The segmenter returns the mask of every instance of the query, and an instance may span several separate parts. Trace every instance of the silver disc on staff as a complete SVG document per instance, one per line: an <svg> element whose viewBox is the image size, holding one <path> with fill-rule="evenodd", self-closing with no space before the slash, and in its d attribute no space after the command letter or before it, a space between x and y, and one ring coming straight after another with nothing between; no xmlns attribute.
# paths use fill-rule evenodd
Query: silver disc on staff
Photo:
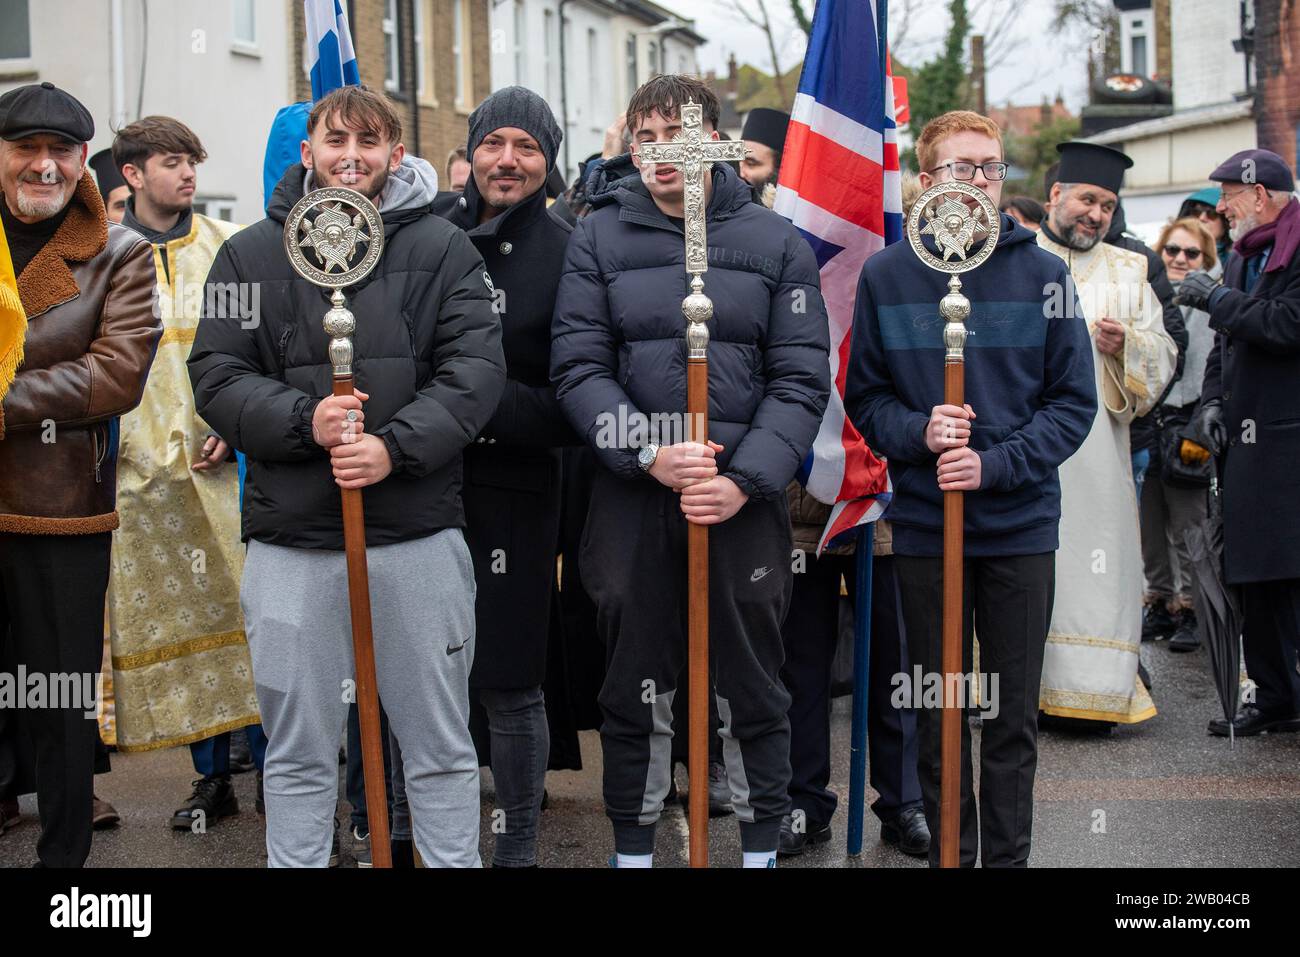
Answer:
<svg viewBox="0 0 1300 957"><path fill-rule="evenodd" d="M969 300L961 293L961 283L956 275L981 266L994 252L1001 228L998 210L984 191L968 182L952 181L935 184L920 195L914 204L906 225L906 234L911 247L924 264L937 271L950 274L949 292L940 303L940 311L947 324L944 335L949 358L961 358L967 333L964 323L970 312ZM938 253L932 252L922 241L927 235L932 237ZM972 246L982 238L984 245L973 255L969 254ZM973 211L961 197L972 199L976 204Z"/></svg>
<svg viewBox="0 0 1300 957"><path fill-rule="evenodd" d="M944 321L944 404L960 407L964 405L964 347L968 332L964 323L971 313L971 303L961 291L960 274L976 268L993 256L1001 227L999 212L986 194L969 182L954 181L936 184L918 196L907 222L907 237L914 252L927 267L949 275L948 292L938 304ZM946 677L962 672L962 631L964 539L964 492L956 490L943 490L943 589L941 637L941 666L945 687L940 733L939 862L941 867L957 867L959 860L960 709ZM926 235L933 239L934 252L924 244ZM982 239L982 246L972 255L971 248Z"/></svg>
<svg viewBox="0 0 1300 957"><path fill-rule="evenodd" d="M351 375L353 354L352 334L355 328L355 320L340 289L356 284L371 272L380 259L384 244L383 222L375 206L359 192L343 187L325 187L308 192L294 205L285 221L283 236L284 247L293 268L301 277L316 285L333 290L331 297L332 308L326 312L323 323L325 331L331 338L329 349L334 375L337 379ZM365 252L358 254L358 247L363 247Z"/></svg>

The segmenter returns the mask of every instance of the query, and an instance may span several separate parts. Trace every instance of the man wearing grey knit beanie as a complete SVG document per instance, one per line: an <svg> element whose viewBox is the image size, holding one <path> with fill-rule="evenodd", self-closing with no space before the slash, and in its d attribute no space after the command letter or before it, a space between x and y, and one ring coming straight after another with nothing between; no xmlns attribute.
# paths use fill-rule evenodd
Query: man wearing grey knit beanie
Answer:
<svg viewBox="0 0 1300 957"><path fill-rule="evenodd" d="M543 693L560 513L561 446L579 444L559 409L549 378L551 316L571 227L548 209L545 185L563 136L544 98L521 87L509 87L491 95L470 115L467 148L472 173L462 193L443 193L435 201L433 210L464 230L484 259L501 325L508 384L493 418L465 451L463 496L467 537L476 570L476 652L470 680L473 720L481 763L491 765L495 787L493 867L536 866L536 837L551 744Z"/></svg>

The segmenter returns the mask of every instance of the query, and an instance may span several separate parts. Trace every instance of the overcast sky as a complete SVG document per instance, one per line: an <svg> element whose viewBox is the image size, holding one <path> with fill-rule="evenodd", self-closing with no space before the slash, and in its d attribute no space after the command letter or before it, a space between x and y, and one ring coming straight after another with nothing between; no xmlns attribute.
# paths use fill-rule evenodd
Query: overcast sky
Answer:
<svg viewBox="0 0 1300 957"><path fill-rule="evenodd" d="M992 12L1012 6L1019 10L1015 34L1004 48L1010 55L988 75L989 104L1033 105L1062 92L1068 106L1075 112L1086 102L1086 39L1058 37L1048 33L1052 0L984 0L984 5ZM764 34L733 11L731 0L659 0L660 4L695 20L697 29L709 42L699 49L700 69L725 74L728 55L733 51L738 59L771 73L771 60ZM910 24L898 54L912 64L923 62L936 54L948 26L947 5L943 0L926 0L920 6L927 11L924 19ZM789 0L766 0L769 13L777 24L778 53L784 70L802 57L805 43L789 9ZM757 11L757 0L738 0L752 11ZM803 0L805 10L811 12L814 0ZM983 26L985 16L975 26ZM901 7L900 0L890 6Z"/></svg>

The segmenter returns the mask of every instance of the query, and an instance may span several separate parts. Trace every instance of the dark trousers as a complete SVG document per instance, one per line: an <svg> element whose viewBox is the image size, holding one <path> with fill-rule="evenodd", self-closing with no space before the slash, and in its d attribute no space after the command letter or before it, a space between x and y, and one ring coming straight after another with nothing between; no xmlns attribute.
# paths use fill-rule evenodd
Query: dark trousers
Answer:
<svg viewBox="0 0 1300 957"><path fill-rule="evenodd" d="M654 830L670 782L673 702L687 657L687 528L676 493L649 479L628 481L602 471L596 478L581 557L583 581L596 604L598 625L607 650L607 674L599 696L603 717L604 794L618 853L643 854L653 851ZM744 851L775 850L781 821L789 806L789 696L778 677L783 657L780 626L788 607L791 584L791 533L785 496L769 502L750 501L727 522L710 527L709 584L709 653L726 765Z"/></svg>
<svg viewBox="0 0 1300 957"><path fill-rule="evenodd" d="M1244 614L1243 639L1247 673L1257 686L1256 705L1268 715L1300 715L1300 677L1297 673L1297 655L1300 650L1300 578L1266 582L1248 583L1240 586Z"/></svg>
<svg viewBox="0 0 1300 957"><path fill-rule="evenodd" d="M352 808L350 818L352 827L363 835L369 834L369 826L358 706L352 703L347 713L345 788L347 798ZM389 812L390 832L393 818L392 759L389 746L390 736L389 723L380 701L380 737L383 756L385 789Z"/></svg>
<svg viewBox="0 0 1300 957"><path fill-rule="evenodd" d="M981 673L998 677L997 700L980 706L996 705L997 717L984 716L981 734L981 778L978 815L972 785L971 736L964 713L961 717L960 864L972 868L981 845L983 866L1025 866L1029 858L1037 751L1037 720L1043 658L1054 595L1055 555L1047 553L1027 556L966 559L964 571L963 671L972 671L972 628L979 633ZM895 556L910 661L926 674L941 672L942 559ZM941 834L939 816L941 709L921 707L917 712L920 736L919 772L926 817L932 835L930 865L938 865Z"/></svg>
<svg viewBox="0 0 1300 957"><path fill-rule="evenodd" d="M838 797L828 786L831 774L830 729L832 667L838 636L841 575L848 586L850 600L856 605L856 557L827 555L819 559L809 556L806 571L795 575L790 610L782 627L785 652L782 680L791 696L791 799L793 808L804 812L810 830L829 823L837 807ZM891 702L893 676L908 669L893 558L881 555L873 560L871 637L868 688L868 738L871 787L880 795L871 808L881 821L891 821L904 809L923 802L917 772L917 721L913 709L895 709Z"/></svg>
<svg viewBox="0 0 1300 957"><path fill-rule="evenodd" d="M65 536L0 534L0 659L15 667L23 665L28 675L98 675L101 669L104 635L104 603L109 572L111 533ZM6 793L7 779L17 775L18 734L29 734L35 759L35 781L41 828L36 854L46 867L82 867L91 847L92 790L98 728L92 709L80 703L70 708L36 707L21 711L22 733L14 715L0 714L0 793Z"/></svg>
<svg viewBox="0 0 1300 957"><path fill-rule="evenodd" d="M206 777L230 775L230 748L232 732L223 732L208 738L190 744L191 756L196 772ZM267 739L261 723L248 726L244 729L248 738L252 758L257 769L263 771Z"/></svg>

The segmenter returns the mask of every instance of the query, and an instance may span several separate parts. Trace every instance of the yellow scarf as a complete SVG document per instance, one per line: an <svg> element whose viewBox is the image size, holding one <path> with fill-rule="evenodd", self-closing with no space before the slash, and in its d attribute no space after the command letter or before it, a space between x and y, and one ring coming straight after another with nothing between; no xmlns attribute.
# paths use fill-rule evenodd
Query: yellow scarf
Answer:
<svg viewBox="0 0 1300 957"><path fill-rule="evenodd" d="M22 361L27 322L22 303L18 291L16 278L2 224L0 227L0 400L4 397Z"/></svg>

